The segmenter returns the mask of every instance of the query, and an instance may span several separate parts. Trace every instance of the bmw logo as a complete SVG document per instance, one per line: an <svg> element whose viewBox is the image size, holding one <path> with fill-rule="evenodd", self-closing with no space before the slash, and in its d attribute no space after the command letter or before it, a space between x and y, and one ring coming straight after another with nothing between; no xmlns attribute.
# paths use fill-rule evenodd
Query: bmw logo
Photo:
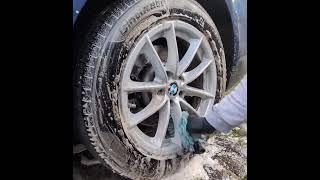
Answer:
<svg viewBox="0 0 320 180"><path fill-rule="evenodd" d="M176 95L178 91L178 87L176 83L171 83L168 91L169 93L169 95L174 96Z"/></svg>

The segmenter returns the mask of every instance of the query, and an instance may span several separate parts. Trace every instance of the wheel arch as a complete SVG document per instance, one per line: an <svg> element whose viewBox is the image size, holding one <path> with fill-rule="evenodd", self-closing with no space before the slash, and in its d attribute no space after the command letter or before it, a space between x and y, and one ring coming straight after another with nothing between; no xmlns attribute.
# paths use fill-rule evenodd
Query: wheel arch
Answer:
<svg viewBox="0 0 320 180"><path fill-rule="evenodd" d="M233 86L229 82L230 78L235 70L237 64L241 56L240 48L240 30L239 28L241 24L238 12L239 10L235 3L244 3L243 0L230 1L232 0L215 0L211 1L203 0L196 0L206 10L213 20L218 30L221 37L224 48L226 58L227 72L227 89ZM244 50L246 51L246 46ZM241 7L247 6L246 5Z"/></svg>

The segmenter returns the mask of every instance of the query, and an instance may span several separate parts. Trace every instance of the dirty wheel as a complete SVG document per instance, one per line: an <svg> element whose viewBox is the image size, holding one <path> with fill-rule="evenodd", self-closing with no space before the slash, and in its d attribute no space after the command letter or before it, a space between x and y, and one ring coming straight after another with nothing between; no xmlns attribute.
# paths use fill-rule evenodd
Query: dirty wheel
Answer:
<svg viewBox="0 0 320 180"><path fill-rule="evenodd" d="M223 48L219 34L214 24L209 16L201 6L193 0L179 1L132 1L128 0L116 3L106 9L93 24L92 28L77 56L77 64L75 72L75 102L77 106L75 113L76 120L79 126L81 139L93 155L100 159L103 163L119 173L130 178L150 178L157 179L174 172L189 158L190 154L184 153L181 146L180 138L174 130L182 111L188 111L189 113L202 116L220 99L225 89L225 64Z"/></svg>

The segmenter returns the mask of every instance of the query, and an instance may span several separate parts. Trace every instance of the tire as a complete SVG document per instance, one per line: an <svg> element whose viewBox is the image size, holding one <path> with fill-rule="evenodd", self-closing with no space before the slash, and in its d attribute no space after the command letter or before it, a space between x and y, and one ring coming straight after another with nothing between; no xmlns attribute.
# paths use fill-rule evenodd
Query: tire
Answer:
<svg viewBox="0 0 320 180"><path fill-rule="evenodd" d="M147 0L121 0L107 7L92 24L89 31L80 47L76 52L76 64L74 74L74 78L75 82L74 89L75 118L76 126L81 142L86 145L90 152L99 159L107 166L121 175L134 179L138 178L145 179L159 179L175 172L180 166L185 164L193 154L186 153L180 154L173 158L168 159L158 160L149 157L140 152L133 142L129 139L123 129L122 118L120 111L120 86L119 79L122 76L123 68L126 64L126 59L128 55L138 39L151 28L162 22L174 19L187 23L193 26L205 35L212 48L212 51L215 56L215 67L217 71L217 79L216 92L214 102L218 102L224 94L226 82L226 72L225 59L223 47L218 31L211 18L201 6L196 2L192 0L177 1Z"/></svg>

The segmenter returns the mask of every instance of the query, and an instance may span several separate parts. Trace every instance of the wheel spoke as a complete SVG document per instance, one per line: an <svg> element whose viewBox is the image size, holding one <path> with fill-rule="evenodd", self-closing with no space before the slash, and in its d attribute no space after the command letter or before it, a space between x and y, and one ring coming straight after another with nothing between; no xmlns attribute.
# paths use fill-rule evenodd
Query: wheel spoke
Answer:
<svg viewBox="0 0 320 180"><path fill-rule="evenodd" d="M188 72L183 73L182 76L184 80L185 83L187 84L193 81L201 75L212 62L212 60L206 60L208 59L204 60L197 66L197 67L192 70Z"/></svg>
<svg viewBox="0 0 320 180"><path fill-rule="evenodd" d="M170 108L170 114L174 124L174 128L177 129L178 124L180 120L182 113L179 100L175 99L171 101ZM181 138L179 133L175 129L175 133L173 138L171 139L173 143L179 146L180 147L182 147Z"/></svg>
<svg viewBox="0 0 320 180"><path fill-rule="evenodd" d="M174 23L172 22L170 26L169 32L168 30L165 35L167 41L168 51L168 55L166 65L166 69L176 75L177 70L177 66L179 62L179 56L177 44L175 31L174 27Z"/></svg>
<svg viewBox="0 0 320 180"><path fill-rule="evenodd" d="M130 115L129 124L129 128L132 128L139 124L141 122L149 117L161 109L165 104L168 100L168 97L166 96L162 96L154 95L152 99L148 105L143 109L137 113L135 114L131 113Z"/></svg>
<svg viewBox="0 0 320 180"><path fill-rule="evenodd" d="M143 53L144 53L147 59L152 65L153 69L154 69L156 78L158 78L163 81L167 81L167 77L166 72L161 60L152 43L148 35L146 37L146 44L144 50L143 48Z"/></svg>
<svg viewBox="0 0 320 180"><path fill-rule="evenodd" d="M147 91L152 92L158 91L158 90L166 88L168 86L164 83L159 83L154 81L152 82L140 82L129 80L129 81L124 83L124 87L123 87L125 91L130 92L143 92Z"/></svg>
<svg viewBox="0 0 320 180"><path fill-rule="evenodd" d="M198 112L196 112L198 111L194 109L188 102L181 98L179 99L181 100L179 100L181 104L181 106L185 108L188 112L193 114L197 116L200 116Z"/></svg>
<svg viewBox="0 0 320 180"><path fill-rule="evenodd" d="M180 76L189 66L194 58L194 57L198 50L202 42L203 37L199 38L201 39L193 39L190 41L190 45L187 51L184 56L181 60L178 65L177 75Z"/></svg>
<svg viewBox="0 0 320 180"><path fill-rule="evenodd" d="M157 130L154 139L153 138L155 145L159 148L160 148L165 137L167 130L169 122L170 116L170 101L167 101L165 105L160 109L159 114L159 120Z"/></svg>
<svg viewBox="0 0 320 180"><path fill-rule="evenodd" d="M181 108L179 100L175 99L174 98L171 102L170 110L170 114L174 122L178 121L180 119L182 111Z"/></svg>
<svg viewBox="0 0 320 180"><path fill-rule="evenodd" d="M204 99L213 98L214 96L210 93L204 90L197 88L192 87L187 85L185 85L181 90L185 92L185 95L194 96L196 96Z"/></svg>

